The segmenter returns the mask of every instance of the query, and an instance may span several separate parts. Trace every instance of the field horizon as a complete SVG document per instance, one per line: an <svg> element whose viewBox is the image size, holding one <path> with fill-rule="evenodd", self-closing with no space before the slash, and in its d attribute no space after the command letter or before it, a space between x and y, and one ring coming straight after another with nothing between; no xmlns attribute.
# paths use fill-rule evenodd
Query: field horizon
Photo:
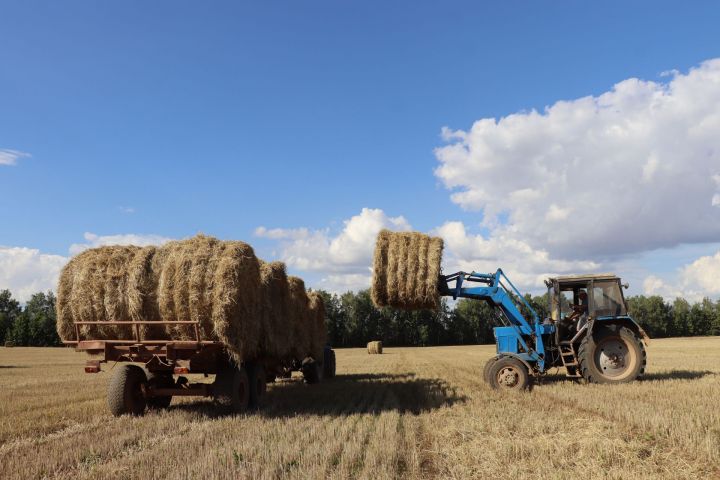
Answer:
<svg viewBox="0 0 720 480"><path fill-rule="evenodd" d="M494 353L494 345L435 347L385 348L383 355L368 355L364 349L337 349L338 378L318 385L306 385L299 376L271 386L263 409L234 417L218 414L210 400L195 398L174 399L170 409L136 418L110 416L104 394L112 365L103 365L104 372L94 375L83 373L84 355L67 348L0 348L0 478L30 478L350 478L516 478L530 475L542 478L717 478L720 474L720 415L716 406L720 393L720 336L652 340L648 348L648 367L643 380L625 385L585 385L553 373L527 393L494 392L482 380L482 366Z"/></svg>

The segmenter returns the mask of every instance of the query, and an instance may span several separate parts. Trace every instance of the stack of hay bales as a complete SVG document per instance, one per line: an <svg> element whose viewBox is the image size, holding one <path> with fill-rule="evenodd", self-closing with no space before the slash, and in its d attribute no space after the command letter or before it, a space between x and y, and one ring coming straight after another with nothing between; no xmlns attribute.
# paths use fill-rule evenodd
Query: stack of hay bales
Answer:
<svg viewBox="0 0 720 480"><path fill-rule="evenodd" d="M367 348L368 354L382 354L383 348L383 346L382 341L372 341L367 344Z"/></svg>
<svg viewBox="0 0 720 480"><path fill-rule="evenodd" d="M57 330L63 340L75 340L74 321L198 321L202 340L222 341L237 362L263 354L280 359L301 358L317 354L317 347L325 338L324 313L321 302L311 304L301 279L286 276L284 264L277 262L267 263L257 259L251 246L240 241L221 241L212 237L200 235L190 239L170 242L160 247L111 246L87 250L72 259L62 271L58 287L57 314ZM153 340L187 340L195 338L194 327L186 325L149 325L142 328L142 338ZM130 326L106 325L81 327L82 338L109 339L133 339L133 330Z"/></svg>
<svg viewBox="0 0 720 480"><path fill-rule="evenodd" d="M426 309L437 310L440 305L440 295L438 289L438 280L441 273L441 265L443 242L441 238L428 236L418 232L393 232L382 229L377 238L373 264L372 297L374 304L378 307L390 306L403 309Z"/></svg>

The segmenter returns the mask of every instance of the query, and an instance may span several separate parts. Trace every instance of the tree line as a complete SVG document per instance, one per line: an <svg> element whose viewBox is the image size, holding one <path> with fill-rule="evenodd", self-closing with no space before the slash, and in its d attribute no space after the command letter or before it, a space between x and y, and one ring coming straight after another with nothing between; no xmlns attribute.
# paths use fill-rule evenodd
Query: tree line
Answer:
<svg viewBox="0 0 720 480"><path fill-rule="evenodd" d="M500 324L492 307L481 301L461 299L452 305L443 299L439 311L407 311L388 308L377 309L373 304L368 289L339 295L320 290L326 305L326 322L329 343L336 347L364 347L369 340L381 339L386 345L399 346L469 345L494 343L492 327ZM640 296L627 297L629 312L652 338L685 336L720 335L720 300L715 302L707 298L693 304L680 297L670 304L659 296ZM13 298L10 291L3 289L0 293L0 345L15 346L57 346L62 344L56 331L55 295L51 292L34 294L24 306ZM548 295L536 296L526 294L525 298L542 319L548 316Z"/></svg>

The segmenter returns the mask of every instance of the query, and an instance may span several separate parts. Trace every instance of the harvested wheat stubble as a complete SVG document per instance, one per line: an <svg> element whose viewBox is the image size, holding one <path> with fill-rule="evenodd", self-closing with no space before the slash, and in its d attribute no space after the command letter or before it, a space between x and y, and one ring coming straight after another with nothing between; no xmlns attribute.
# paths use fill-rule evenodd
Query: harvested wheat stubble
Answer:
<svg viewBox="0 0 720 480"><path fill-rule="evenodd" d="M383 348L382 341L370 341L372 342L368 342L367 347L368 354L382 354Z"/></svg>
<svg viewBox="0 0 720 480"><path fill-rule="evenodd" d="M440 297L438 290L438 280L441 270L443 243L441 238L428 236L418 232L393 232L382 229L377 238L373 263L372 298L375 305L379 307L389 306L405 309L439 309Z"/></svg>
<svg viewBox="0 0 720 480"><path fill-rule="evenodd" d="M325 339L324 322L319 330L320 304L312 310L302 280L295 277L287 278L284 265L279 262L267 263L259 261L249 245L236 241L221 241L211 237L200 235L190 239L170 242L160 247L102 247L85 251L71 260L63 270L58 285L57 330L63 340L75 339L74 321L151 321L164 320L199 321L201 339L223 341L231 355L238 362L262 353L282 358L305 356ZM144 339L189 339L195 336L193 327L175 325L150 325L142 330ZM82 327L82 336L100 339L125 339L133 337L129 327L108 325L97 328Z"/></svg>

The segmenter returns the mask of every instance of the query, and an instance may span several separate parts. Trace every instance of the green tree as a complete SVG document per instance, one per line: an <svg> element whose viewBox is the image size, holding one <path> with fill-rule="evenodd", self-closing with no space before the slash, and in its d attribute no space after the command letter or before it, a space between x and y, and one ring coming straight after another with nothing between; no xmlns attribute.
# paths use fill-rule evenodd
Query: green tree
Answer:
<svg viewBox="0 0 720 480"><path fill-rule="evenodd" d="M659 296L654 296L646 297L642 295L638 296L627 298L629 311L635 320L651 337L656 338L666 337L672 329L673 323L673 318L671 312L671 307Z"/></svg>
<svg viewBox="0 0 720 480"><path fill-rule="evenodd" d="M485 302L471 299L462 299L457 302L454 313L458 317L457 321L465 330L463 335L468 344L485 344L494 342L493 327L497 323L494 309Z"/></svg>
<svg viewBox="0 0 720 480"><path fill-rule="evenodd" d="M33 346L57 346L62 344L56 330L56 313L55 309L56 299L55 295L50 291L46 293L38 293L33 295L24 308L22 315L27 318L28 330L28 345Z"/></svg>
<svg viewBox="0 0 720 480"><path fill-rule="evenodd" d="M325 307L325 320L327 332L327 340L331 345L340 347L346 346L347 342L346 317L340 299L336 294L332 294L322 289L317 292L322 296Z"/></svg>
<svg viewBox="0 0 720 480"><path fill-rule="evenodd" d="M676 298L672 307L672 328L670 329L669 336L686 336L690 334L690 318L691 306L684 298Z"/></svg>
<svg viewBox="0 0 720 480"><path fill-rule="evenodd" d="M4 345L6 340L10 340L9 335L12 329L14 322L21 312L21 310L19 302L12 298L12 293L6 289L1 291L0 292L0 345Z"/></svg>

